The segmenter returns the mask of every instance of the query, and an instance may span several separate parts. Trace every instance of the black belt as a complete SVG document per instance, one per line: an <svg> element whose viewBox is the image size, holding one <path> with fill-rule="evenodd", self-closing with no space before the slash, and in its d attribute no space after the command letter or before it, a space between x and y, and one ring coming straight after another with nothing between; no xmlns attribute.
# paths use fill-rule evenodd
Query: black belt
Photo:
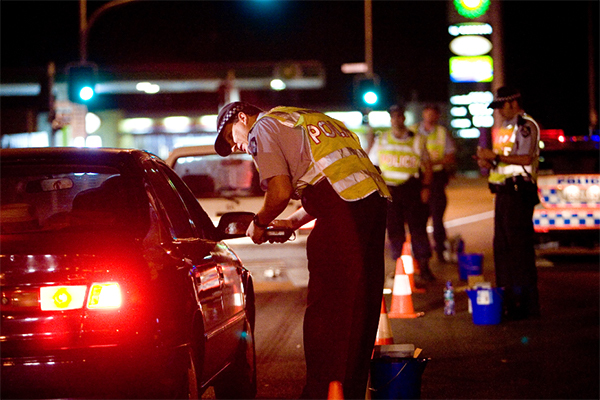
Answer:
<svg viewBox="0 0 600 400"><path fill-rule="evenodd" d="M492 193L499 193L516 192L522 190L526 188L531 188L531 186L535 186L535 182L533 180L531 176L518 175L506 178L504 182L500 184L489 183L489 187Z"/></svg>

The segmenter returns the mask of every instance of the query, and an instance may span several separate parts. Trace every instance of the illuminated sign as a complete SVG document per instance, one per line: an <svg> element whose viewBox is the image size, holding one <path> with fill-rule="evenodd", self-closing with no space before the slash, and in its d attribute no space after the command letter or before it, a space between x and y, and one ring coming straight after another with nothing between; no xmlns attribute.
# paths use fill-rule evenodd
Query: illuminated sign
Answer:
<svg viewBox="0 0 600 400"><path fill-rule="evenodd" d="M450 58L450 77L452 82L491 82L493 78L493 61L491 56L458 56Z"/></svg>
<svg viewBox="0 0 600 400"><path fill-rule="evenodd" d="M462 16L466 18L473 19L480 17L486 13L490 5L491 0L454 0L454 5L457 12Z"/></svg>
<svg viewBox="0 0 600 400"><path fill-rule="evenodd" d="M472 91L465 94L451 96L450 102L452 106L450 113L453 118L450 122L451 127L456 130L456 135L461 138L470 139L478 138L480 135L480 128L488 128L492 127L494 122L493 115L493 109L488 108L489 103L493 100L493 94L489 91Z"/></svg>
<svg viewBox="0 0 600 400"><path fill-rule="evenodd" d="M470 35L492 35L493 29L491 25L487 23L471 22L462 23L449 26L448 31L451 36Z"/></svg>
<svg viewBox="0 0 600 400"><path fill-rule="evenodd" d="M457 55L462 56L477 56L484 55L492 50L492 43L486 38L481 36L475 35L467 35L465 36L460 36L452 40L449 46L452 52Z"/></svg>

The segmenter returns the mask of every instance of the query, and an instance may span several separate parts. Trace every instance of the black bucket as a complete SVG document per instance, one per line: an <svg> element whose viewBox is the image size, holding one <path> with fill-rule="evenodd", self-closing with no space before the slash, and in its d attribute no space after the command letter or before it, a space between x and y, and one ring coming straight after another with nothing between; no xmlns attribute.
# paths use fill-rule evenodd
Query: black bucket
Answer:
<svg viewBox="0 0 600 400"><path fill-rule="evenodd" d="M369 392L372 399L420 399L421 391L421 376L430 358L404 358L382 357L371 360L371 371Z"/></svg>

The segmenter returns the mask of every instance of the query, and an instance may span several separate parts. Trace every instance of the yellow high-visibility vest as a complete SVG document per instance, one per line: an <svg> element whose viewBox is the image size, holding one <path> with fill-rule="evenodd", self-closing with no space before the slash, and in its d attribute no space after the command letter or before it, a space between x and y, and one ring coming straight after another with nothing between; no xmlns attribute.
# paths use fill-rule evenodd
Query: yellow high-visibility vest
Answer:
<svg viewBox="0 0 600 400"><path fill-rule="evenodd" d="M307 109L292 107L275 107L259 118L269 117L274 118L284 125L292 128L301 127L310 144L311 154L311 161L309 169L305 175L314 177L310 184L316 183L322 176L326 177L336 192L345 200L352 201L364 198L376 191L383 197L391 198L387 185L362 148L358 136L346 128L343 123L320 112Z"/></svg>
<svg viewBox="0 0 600 400"><path fill-rule="evenodd" d="M420 169L421 157L417 150L418 142L420 140L416 135L402 140L395 138L391 131L386 131L380 138L378 155L379 164L384 180L391 185L399 185L404 183L412 177L417 177Z"/></svg>

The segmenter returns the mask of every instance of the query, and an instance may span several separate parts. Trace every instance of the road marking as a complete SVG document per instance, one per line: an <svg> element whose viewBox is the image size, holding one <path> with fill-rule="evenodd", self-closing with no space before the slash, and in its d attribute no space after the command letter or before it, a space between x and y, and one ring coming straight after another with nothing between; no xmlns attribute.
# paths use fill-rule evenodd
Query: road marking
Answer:
<svg viewBox="0 0 600 400"><path fill-rule="evenodd" d="M468 224L492 218L494 218L494 211L490 211L482 213L447 221L443 224L446 228L450 228L454 227ZM433 232L433 228L430 224L427 227L427 232L429 233Z"/></svg>

